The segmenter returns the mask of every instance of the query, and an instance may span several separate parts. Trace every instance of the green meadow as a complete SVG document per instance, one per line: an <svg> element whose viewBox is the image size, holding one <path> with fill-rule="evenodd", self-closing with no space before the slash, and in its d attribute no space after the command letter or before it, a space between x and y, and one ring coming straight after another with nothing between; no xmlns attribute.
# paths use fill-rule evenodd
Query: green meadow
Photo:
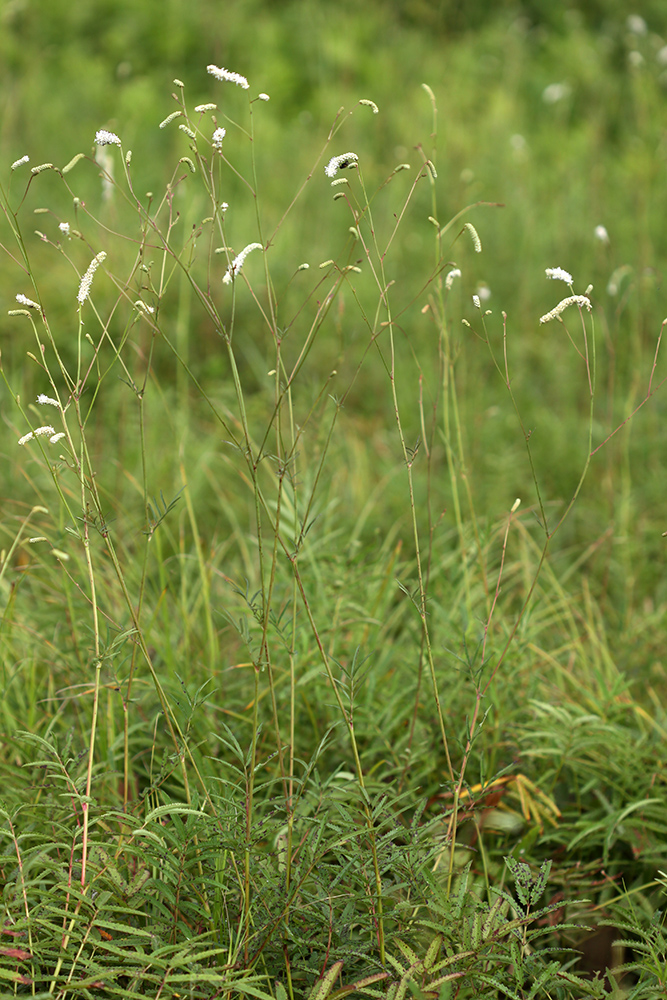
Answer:
<svg viewBox="0 0 667 1000"><path fill-rule="evenodd" d="M472 3L266 1L67 4L8 0L0 6L1 491L0 524L0 990L5 996L313 1000L345 997L546 1000L609 996L653 1000L667 990L667 714L664 459L667 218L667 17L658 1L630 13L622 3Z"/></svg>

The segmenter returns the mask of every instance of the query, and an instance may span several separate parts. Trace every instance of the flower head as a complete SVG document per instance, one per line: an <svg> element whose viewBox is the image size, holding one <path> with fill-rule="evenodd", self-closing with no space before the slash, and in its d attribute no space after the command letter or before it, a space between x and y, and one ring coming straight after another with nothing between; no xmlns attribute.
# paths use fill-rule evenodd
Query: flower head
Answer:
<svg viewBox="0 0 667 1000"><path fill-rule="evenodd" d="M41 405L51 405L56 407L60 407L60 403L55 399L44 394L39 394L37 398L37 403Z"/></svg>
<svg viewBox="0 0 667 1000"><path fill-rule="evenodd" d="M586 308L589 312L592 307L591 301L587 296L581 295L573 295L562 300L548 313L542 316L539 320L540 324L544 324L554 319L559 318L563 311L571 305L576 304L581 308Z"/></svg>
<svg viewBox="0 0 667 1000"><path fill-rule="evenodd" d="M225 82L225 81L234 83L242 87L242 89L249 89L249 84L246 78L239 74L214 65L207 65L207 72L220 81Z"/></svg>
<svg viewBox="0 0 667 1000"><path fill-rule="evenodd" d="M452 286L455 279L461 277L461 270L458 268L453 268L447 275L445 281L446 290L450 290Z"/></svg>
<svg viewBox="0 0 667 1000"><path fill-rule="evenodd" d="M83 304L88 297L92 283L93 277L95 272L99 266L106 258L106 252L100 251L92 261L81 280L79 290L77 297L79 303Z"/></svg>
<svg viewBox="0 0 667 1000"><path fill-rule="evenodd" d="M16 295L16 301L28 308L31 308L39 310L41 308L38 304L21 293Z"/></svg>
<svg viewBox="0 0 667 1000"><path fill-rule="evenodd" d="M178 110L173 112L169 115L159 124L159 128L163 129L174 120L182 115L182 111Z"/></svg>
<svg viewBox="0 0 667 1000"><path fill-rule="evenodd" d="M16 169L20 166L30 161L29 155L25 155L12 163L10 168L12 171Z"/></svg>
<svg viewBox="0 0 667 1000"><path fill-rule="evenodd" d="M61 222L59 225L59 230L65 235L69 236L70 232L70 222Z"/></svg>
<svg viewBox="0 0 667 1000"><path fill-rule="evenodd" d="M594 235L599 241L603 243L609 243L610 241L608 233L606 227L602 225L595 226Z"/></svg>
<svg viewBox="0 0 667 1000"><path fill-rule="evenodd" d="M554 268L546 268L546 274L547 278L562 281L569 285L573 285L573 278L571 274L560 267Z"/></svg>
<svg viewBox="0 0 667 1000"><path fill-rule="evenodd" d="M95 142L97 146L103 146L113 144L121 146L121 139L115 134L104 129L96 131Z"/></svg>
<svg viewBox="0 0 667 1000"><path fill-rule="evenodd" d="M253 243L246 246L234 259L228 268L223 278L223 283L227 284L231 283L233 279L237 277L241 270L248 254L255 249L264 249L261 243Z"/></svg>
<svg viewBox="0 0 667 1000"><path fill-rule="evenodd" d="M50 439L56 433L54 428L48 424L37 428L22 437L18 441L18 445L23 446L31 440L39 436L49 436Z"/></svg>
<svg viewBox="0 0 667 1000"><path fill-rule="evenodd" d="M464 227L468 232L472 240L475 252L480 253L482 252L482 247L480 239L476 229L471 223L465 223Z"/></svg>
<svg viewBox="0 0 667 1000"><path fill-rule="evenodd" d="M212 138L212 144L216 149L220 150L222 146L222 141L226 134L226 128L220 127L215 129Z"/></svg>
<svg viewBox="0 0 667 1000"><path fill-rule="evenodd" d="M327 177L334 178L339 169L344 169L358 163L358 155L352 152L348 152L338 156L332 157L325 168L325 173Z"/></svg>

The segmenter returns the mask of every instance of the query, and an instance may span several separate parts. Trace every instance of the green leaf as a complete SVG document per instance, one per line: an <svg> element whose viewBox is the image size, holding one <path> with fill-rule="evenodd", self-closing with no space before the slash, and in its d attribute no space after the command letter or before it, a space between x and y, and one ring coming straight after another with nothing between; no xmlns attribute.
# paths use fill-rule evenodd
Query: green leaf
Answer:
<svg viewBox="0 0 667 1000"><path fill-rule="evenodd" d="M326 1000L330 993L336 980L340 974L344 963L342 960L337 960L331 967L315 985L309 995L308 1000Z"/></svg>

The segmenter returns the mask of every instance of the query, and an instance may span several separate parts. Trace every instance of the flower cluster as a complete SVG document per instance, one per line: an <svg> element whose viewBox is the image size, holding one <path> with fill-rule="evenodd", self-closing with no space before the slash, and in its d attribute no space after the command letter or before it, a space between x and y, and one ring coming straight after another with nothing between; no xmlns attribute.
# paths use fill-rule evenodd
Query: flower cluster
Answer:
<svg viewBox="0 0 667 1000"><path fill-rule="evenodd" d="M104 129L96 131L95 140L96 145L101 146L113 144L121 146L121 139L115 134Z"/></svg>
<svg viewBox="0 0 667 1000"><path fill-rule="evenodd" d="M334 178L339 169L344 169L358 163L358 155L352 152L348 152L338 156L332 157L325 168L325 173L327 177Z"/></svg>
<svg viewBox="0 0 667 1000"><path fill-rule="evenodd" d="M458 268L453 268L447 275L445 281L446 290L450 290L452 286L455 279L461 277L461 270Z"/></svg>
<svg viewBox="0 0 667 1000"><path fill-rule="evenodd" d="M572 295L562 300L548 313L542 316L539 320L540 324L544 324L554 319L559 318L563 311L571 305L576 304L581 308L586 308L589 312L592 307L590 299L584 295Z"/></svg>
<svg viewBox="0 0 667 1000"><path fill-rule="evenodd" d="M55 444L65 436L64 432L56 433L54 428L50 425L46 425L37 428L33 431L31 431L18 440L18 445L22 446L37 437L42 436L48 436L49 440L49 443Z"/></svg>
<svg viewBox="0 0 667 1000"><path fill-rule="evenodd" d="M27 307L39 310L40 308L39 304L38 304L21 293L16 295L16 301L20 304Z"/></svg>
<svg viewBox="0 0 667 1000"><path fill-rule="evenodd" d="M480 253L482 252L482 247L480 239L476 229L471 223L465 223L464 227L468 232L472 240L475 252Z"/></svg>
<svg viewBox="0 0 667 1000"><path fill-rule="evenodd" d="M220 127L215 129L212 138L212 143L215 148L219 150L222 148L222 141L226 134L226 128Z"/></svg>
<svg viewBox="0 0 667 1000"><path fill-rule="evenodd" d="M231 82L245 89L249 89L249 84L246 78L239 74L214 65L207 65L207 72L220 81L225 82Z"/></svg>
<svg viewBox="0 0 667 1000"><path fill-rule="evenodd" d="M243 266L245 260L249 253L256 249L264 249L261 243L253 243L246 246L234 259L228 268L223 278L223 283L227 284L231 283L234 278L238 276Z"/></svg>
<svg viewBox="0 0 667 1000"><path fill-rule="evenodd" d="M77 297L79 303L83 304L89 295L92 282L95 272L99 266L106 258L106 252L100 251L92 261L81 280L79 290Z"/></svg>
<svg viewBox="0 0 667 1000"><path fill-rule="evenodd" d="M548 278L555 280L560 280L569 285L573 285L573 278L571 274L560 267L554 268L547 268L545 273Z"/></svg>

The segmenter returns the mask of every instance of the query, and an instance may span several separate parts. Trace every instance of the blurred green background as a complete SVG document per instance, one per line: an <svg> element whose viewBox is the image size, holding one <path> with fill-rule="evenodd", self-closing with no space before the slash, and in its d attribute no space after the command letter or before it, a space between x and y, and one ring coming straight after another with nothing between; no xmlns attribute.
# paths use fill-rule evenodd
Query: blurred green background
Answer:
<svg viewBox="0 0 667 1000"><path fill-rule="evenodd" d="M613 376L615 393L607 399L608 425L625 414L627 400L638 402L665 309L663 269L667 251L665 163L666 156L667 10L657 1L630 11L623 3L366 2L213 2L69 3L10 0L2 4L0 40L2 123L0 150L6 184L9 164L28 153L31 165L46 161L62 166L78 151L90 153L97 128L116 130L132 153L136 191L162 191L178 157L187 153L187 140L174 128L160 131L157 124L173 110L173 78L184 80L189 106L219 98L220 86L205 72L208 62L223 65L249 77L252 93L269 92L272 101L256 113L259 181L269 229L313 165L338 109L369 97L381 107L379 117L359 107L332 150L355 149L362 158L367 189L373 191L399 161L418 164L417 144L437 161L439 223L477 200L502 203L503 209L477 208L466 217L477 226L485 251L478 258L463 239L452 248L452 260L463 267L462 314L471 317L470 297L482 283L490 290L489 308L507 311L518 371L524 365L531 426L561 410L565 421L581 409L580 381L569 384L573 368L569 346L550 329L536 323L564 291L544 280L544 267L561 266L574 273L577 292L593 283L599 333L609 349L601 362L599 386ZM280 279L301 262L337 257L349 234L321 181L306 190L303 212L282 232L272 263ZM424 187L393 264L411 289L433 265L431 203ZM26 232L31 208L47 205L69 219L72 212L55 177L44 174L31 187L21 215ZM253 206L230 177L229 198L239 208L231 223L236 246L253 240ZM492 461L473 383L494 378L488 366L471 371L471 411L480 426L475 450L480 462ZM6 260L0 275L0 294L7 305L23 287L21 272ZM103 195L93 171L76 171L73 182L95 210ZM39 278L60 292L65 272L50 253ZM663 415L664 404L657 398L635 422L635 439L645 437L645 422ZM431 106L421 84L429 84L438 102L438 136L432 140ZM244 168L248 145L229 137L228 155ZM550 457L568 447L569 433L559 439L556 426L545 445ZM644 454L638 439L641 475L649 475L656 454ZM245 95L226 89L225 98L241 113ZM6 364L14 351L5 323L2 344ZM26 176L12 176L14 201ZM600 224L609 232L609 243L594 238ZM657 505L662 491L657 485L648 503Z"/></svg>
<svg viewBox="0 0 667 1000"><path fill-rule="evenodd" d="M418 145L437 165L438 220L441 225L466 205L483 201L503 204L502 208L477 207L464 217L476 225L485 250L476 256L466 236L452 244L451 259L464 273L452 296L452 329L470 355L458 368L477 509L496 517L515 496L532 496L524 446L512 415L499 415L502 384L488 356L460 326L460 317L475 318L471 295L488 288L489 335L497 354L502 348L501 310L506 312L515 386L547 498L562 502L571 496L585 451L586 387L581 367L560 330L537 322L567 290L544 278L545 267L562 266L574 274L577 293L592 283L599 358L596 444L640 402L646 389L661 322L667 313L663 271L667 255L666 190L667 9L656 0L631 10L623 3L366 2L163 2L64 3L9 0L1 7L0 60L3 184L18 157L63 165L78 152L92 153L95 130L111 128L133 152L132 170L137 191L163 191L178 158L188 153L187 139L174 126L161 131L157 125L175 108L173 78L184 80L187 105L220 99L220 85L205 72L210 62L248 76L252 95L267 91L271 103L254 107L258 177L266 228L269 232L318 158L339 107L352 108L361 97L378 103L380 115L358 107L329 151L355 150L361 157L367 189L373 192L400 161L419 165ZM612 525L616 540L610 558L627 562L622 578L638 578L637 599L659 606L667 596L660 567L665 522L662 456L665 398L659 393L595 459L587 488L563 540L590 544ZM349 241L348 224L330 195L320 164L298 210L279 233L271 263L276 285L285 284L298 264L340 257ZM406 340L417 352L433 333L421 316L418 292L433 265L434 243L429 190L421 185L389 266L411 305L401 318ZM368 484L383 476L381 426L391 431L391 408L376 391L385 374L368 366L346 405L346 415L363 438L371 428L378 463ZM67 264L28 235L42 290L64 325L72 322L76 278ZM58 219L71 219L72 209L57 178L47 173L35 178L21 207L22 230L47 229L46 216L30 217L33 209L48 206L51 239ZM254 207L241 182L229 175L230 231L237 249L255 238ZM25 395L38 388L24 365L25 348L6 319L0 328L4 364ZM262 338L248 315L249 337L240 347L246 385L259 389L266 369ZM203 324L189 358L196 374L219 378L224 372L218 345ZM96 171L76 168L70 183L94 211L122 214L122 206L105 207ZM0 276L0 297L10 309L17 291L29 292L19 266L6 258ZM407 189L390 185L378 216L387 232ZM248 143L232 130L225 151L242 173L248 168ZM243 119L244 92L224 84L230 114ZM285 316L315 281L305 278L285 294ZM338 344L322 345L317 380L337 358ZM175 377L171 358L155 357L165 392ZM338 321L351 340L366 335L350 311ZM19 203L29 167L11 176L11 203ZM628 537L640 544L645 563L622 555ZM5 465L3 493L17 494L11 459ZM185 210L188 222L206 211L195 196ZM404 502L402 489L393 509L387 492L388 524ZM425 82L438 100L435 131ZM13 428L16 416L5 394L3 417ZM123 496L121 475L109 492ZM608 233L608 242L595 237L599 225ZM80 272L90 260L81 252Z"/></svg>

